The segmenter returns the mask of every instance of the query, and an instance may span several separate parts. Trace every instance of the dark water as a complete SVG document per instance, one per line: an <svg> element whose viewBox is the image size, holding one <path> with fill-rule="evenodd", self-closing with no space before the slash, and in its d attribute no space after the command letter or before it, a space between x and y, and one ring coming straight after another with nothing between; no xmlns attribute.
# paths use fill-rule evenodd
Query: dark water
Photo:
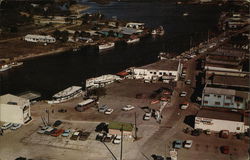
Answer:
<svg viewBox="0 0 250 160"><path fill-rule="evenodd" d="M167 32L164 37L156 39L148 38L137 44L132 46L119 46L115 49L101 56L97 54L95 50L87 48L83 49L80 53L76 54L70 52L57 55L43 57L25 61L23 66L0 74L0 94L10 93L15 94L29 90L40 92L44 98L49 98L55 93L72 85L82 85L86 78L102 75L102 74L115 73L132 66L139 66L154 62L157 60L157 56L160 51L164 50L175 53L179 53L189 48L189 41L191 36L193 40L193 44L198 43L206 39L208 30L212 31L216 25L220 9L216 6L207 6L191 5L181 6L171 2L169 3L142 3L112 3L108 5L98 5L94 3L84 2L92 6L87 12L97 12L99 11L109 17L116 16L120 19L135 21L145 22L149 27L153 27L163 25ZM184 12L188 12L190 15L186 17L181 16Z"/></svg>

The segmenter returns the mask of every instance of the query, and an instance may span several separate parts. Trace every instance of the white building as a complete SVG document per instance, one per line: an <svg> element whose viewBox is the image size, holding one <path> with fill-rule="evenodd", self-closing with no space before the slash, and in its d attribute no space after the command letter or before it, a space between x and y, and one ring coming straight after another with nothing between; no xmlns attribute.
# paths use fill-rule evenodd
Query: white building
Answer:
<svg viewBox="0 0 250 160"><path fill-rule="evenodd" d="M229 112L203 109L199 111L195 118L195 129L201 129L205 130L210 129L208 130L219 132L222 130L227 130L230 132L242 133L247 132L247 128L249 128L249 126L245 125L244 120L244 118L242 114L235 112Z"/></svg>
<svg viewBox="0 0 250 160"><path fill-rule="evenodd" d="M50 43L55 43L56 41L57 40L53 37L49 35L45 36L46 35L35 35L29 34L25 36L24 39L26 41L31 42L35 42Z"/></svg>
<svg viewBox="0 0 250 160"><path fill-rule="evenodd" d="M155 76L158 80L162 80L166 82L171 81L171 80L176 81L178 80L181 73L182 67L183 66L179 61L173 60L163 60L144 66L136 68L133 69L134 78L136 79L153 80Z"/></svg>
<svg viewBox="0 0 250 160"><path fill-rule="evenodd" d="M23 124L27 122L31 119L30 107L30 103L28 99L26 99L9 94L4 94L6 95L0 96L0 121L7 122Z"/></svg>

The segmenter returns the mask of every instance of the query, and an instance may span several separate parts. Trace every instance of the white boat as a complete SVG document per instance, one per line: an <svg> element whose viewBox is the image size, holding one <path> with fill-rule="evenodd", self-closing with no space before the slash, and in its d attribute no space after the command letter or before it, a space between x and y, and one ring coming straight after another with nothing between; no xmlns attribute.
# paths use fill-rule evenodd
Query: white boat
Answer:
<svg viewBox="0 0 250 160"><path fill-rule="evenodd" d="M12 68L12 66L7 64L0 66L0 72L2 72Z"/></svg>
<svg viewBox="0 0 250 160"><path fill-rule="evenodd" d="M152 30L151 34L154 35L158 35L163 36L165 34L165 30L164 30L163 26L159 26L159 28Z"/></svg>
<svg viewBox="0 0 250 160"><path fill-rule="evenodd" d="M51 101L48 101L49 104L52 104L64 102L79 96L83 95L83 92L82 87L78 86L72 86L64 90L59 92L54 95L53 96Z"/></svg>
<svg viewBox="0 0 250 160"><path fill-rule="evenodd" d="M92 89L96 88L105 87L107 85L112 83L117 80L121 80L122 79L118 76L109 74L107 75L103 75L98 77L92 78L86 80L86 89Z"/></svg>
<svg viewBox="0 0 250 160"><path fill-rule="evenodd" d="M99 51L104 50L111 49L115 47L115 43L113 42L107 42L109 43L101 44L98 46L99 50Z"/></svg>
<svg viewBox="0 0 250 160"><path fill-rule="evenodd" d="M135 43L140 41L140 38L135 38L133 39L129 39L126 41L128 45L129 44Z"/></svg>
<svg viewBox="0 0 250 160"><path fill-rule="evenodd" d="M152 30L151 34L154 35L158 34L157 33L155 29L153 30Z"/></svg>
<svg viewBox="0 0 250 160"><path fill-rule="evenodd" d="M184 15L182 16L188 16L190 14L186 12L182 14Z"/></svg>

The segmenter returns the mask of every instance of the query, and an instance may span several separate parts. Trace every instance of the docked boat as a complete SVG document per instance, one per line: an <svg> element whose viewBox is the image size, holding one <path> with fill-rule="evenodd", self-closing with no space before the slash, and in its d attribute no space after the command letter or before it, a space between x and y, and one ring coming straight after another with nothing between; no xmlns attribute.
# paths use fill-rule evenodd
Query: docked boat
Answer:
<svg viewBox="0 0 250 160"><path fill-rule="evenodd" d="M100 44L99 47L98 45L99 51L111 49L115 47L115 43L113 42L109 42L108 43Z"/></svg>
<svg viewBox="0 0 250 160"><path fill-rule="evenodd" d="M78 86L72 86L64 90L59 92L54 95L53 96L51 101L48 101L49 104L53 104L58 103L65 102L69 100L77 97L83 95L83 92L82 87Z"/></svg>
<svg viewBox="0 0 250 160"><path fill-rule="evenodd" d="M182 16L188 16L190 14L186 12L182 14L184 15Z"/></svg>
<svg viewBox="0 0 250 160"><path fill-rule="evenodd" d="M165 34L165 30L164 30L163 26L159 26L159 28L152 30L151 34L154 35L158 35L163 36Z"/></svg>
<svg viewBox="0 0 250 160"><path fill-rule="evenodd" d="M109 74L107 75L103 75L98 77L92 78L86 80L86 89L93 89L97 88L104 87L107 85L119 80L120 80L122 79L118 76Z"/></svg>
<svg viewBox="0 0 250 160"><path fill-rule="evenodd" d="M0 72L2 72L12 68L12 66L8 64L6 64L1 66L0 67Z"/></svg>
<svg viewBox="0 0 250 160"><path fill-rule="evenodd" d="M126 41L127 44L131 44L136 43L140 41L140 38L131 38Z"/></svg>
<svg viewBox="0 0 250 160"><path fill-rule="evenodd" d="M154 28L151 33L152 35L156 35L157 33L157 32Z"/></svg>

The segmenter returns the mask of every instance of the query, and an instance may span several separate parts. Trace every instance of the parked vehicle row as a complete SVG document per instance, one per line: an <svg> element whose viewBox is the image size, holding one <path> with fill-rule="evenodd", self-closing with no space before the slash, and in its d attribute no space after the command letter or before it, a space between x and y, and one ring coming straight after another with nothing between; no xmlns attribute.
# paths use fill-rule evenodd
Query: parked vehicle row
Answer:
<svg viewBox="0 0 250 160"><path fill-rule="evenodd" d="M175 140L173 143L173 148L177 149L181 149L183 147L188 149L192 147L193 141L191 140L181 141L183 140Z"/></svg>
<svg viewBox="0 0 250 160"><path fill-rule="evenodd" d="M97 141L106 142L113 142L115 144L120 144L121 142L121 136L120 135L116 135L116 136L105 133L99 133L98 135L97 133L96 139Z"/></svg>
<svg viewBox="0 0 250 160"><path fill-rule="evenodd" d="M3 130L9 130L7 129L15 130L19 129L22 125L23 124L13 123L4 123L1 128Z"/></svg>
<svg viewBox="0 0 250 160"><path fill-rule="evenodd" d="M98 112L103 113L107 115L109 115L113 113L114 109L110 108L106 105L104 105L98 108Z"/></svg>

